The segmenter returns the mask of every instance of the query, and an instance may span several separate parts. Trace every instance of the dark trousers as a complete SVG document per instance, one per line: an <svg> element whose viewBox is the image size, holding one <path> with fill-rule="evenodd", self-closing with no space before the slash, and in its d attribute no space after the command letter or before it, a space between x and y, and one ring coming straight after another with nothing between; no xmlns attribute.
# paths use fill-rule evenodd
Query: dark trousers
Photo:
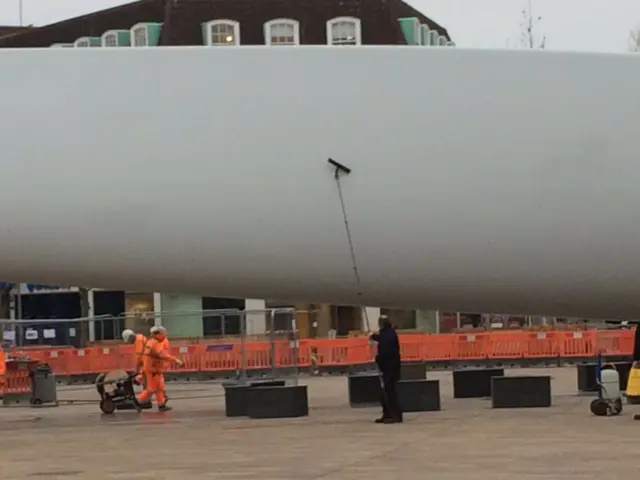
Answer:
<svg viewBox="0 0 640 480"><path fill-rule="evenodd" d="M402 413L399 404L397 389L399 379L399 375L389 375L383 374L382 377L383 389L381 397L381 404L383 412L383 418L402 419Z"/></svg>

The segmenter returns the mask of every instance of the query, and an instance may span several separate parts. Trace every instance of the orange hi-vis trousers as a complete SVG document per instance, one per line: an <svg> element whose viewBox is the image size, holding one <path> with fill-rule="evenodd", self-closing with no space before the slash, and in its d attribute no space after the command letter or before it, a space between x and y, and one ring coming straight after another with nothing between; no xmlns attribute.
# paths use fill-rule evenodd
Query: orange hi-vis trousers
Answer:
<svg viewBox="0 0 640 480"><path fill-rule="evenodd" d="M5 383L6 366L5 357L2 347L0 345L0 393L2 393L4 389Z"/></svg>
<svg viewBox="0 0 640 480"><path fill-rule="evenodd" d="M165 379L163 373L158 373L144 372L146 383L144 390L139 394L137 399L139 403L147 403L151 398L155 394L158 405L163 405L167 402L165 390Z"/></svg>

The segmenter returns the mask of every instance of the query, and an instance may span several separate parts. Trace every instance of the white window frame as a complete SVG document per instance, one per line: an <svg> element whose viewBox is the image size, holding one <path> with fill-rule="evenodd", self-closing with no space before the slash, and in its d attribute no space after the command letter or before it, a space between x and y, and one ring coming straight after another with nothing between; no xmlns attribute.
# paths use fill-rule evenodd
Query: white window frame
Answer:
<svg viewBox="0 0 640 480"><path fill-rule="evenodd" d="M361 36L361 19L354 17L335 17L326 22L326 29L327 45L344 46L352 46L349 44L343 44L339 42L337 43L334 42L333 31L336 24L344 22L353 24L355 28L355 46L362 45Z"/></svg>
<svg viewBox="0 0 640 480"><path fill-rule="evenodd" d="M130 46L136 48L144 48L149 47L149 35L148 26L144 23L139 23L132 26L130 30ZM140 29L144 29L145 39L145 45L136 45L136 31Z"/></svg>
<svg viewBox="0 0 640 480"><path fill-rule="evenodd" d="M101 46L107 48L119 47L118 42L119 36L117 32L112 30L104 33L101 38ZM114 37L115 39L115 45L107 45L107 38L109 38L110 37Z"/></svg>
<svg viewBox="0 0 640 480"><path fill-rule="evenodd" d="M429 32L430 38L430 46L438 46L438 44L439 32L436 30L432 30Z"/></svg>
<svg viewBox="0 0 640 480"><path fill-rule="evenodd" d="M424 46L429 46L430 44L431 37L430 36L430 30L427 25L421 25L420 30L421 44ZM426 32L426 35L423 35L424 32Z"/></svg>
<svg viewBox="0 0 640 480"><path fill-rule="evenodd" d="M269 21L264 24L264 30L265 44L271 46L289 46L300 45L300 33L299 22L293 19L287 18L278 18ZM273 27L279 25L284 25L288 26L293 27L293 44L272 43L273 37L271 33Z"/></svg>
<svg viewBox="0 0 640 480"><path fill-rule="evenodd" d="M74 41L73 46L76 48L87 48L91 46L90 43L91 42L89 37L80 37Z"/></svg>
<svg viewBox="0 0 640 480"><path fill-rule="evenodd" d="M207 46L240 46L240 24L238 21L227 19L217 19L205 23L206 29L206 33L205 38ZM233 31L233 42L229 43L213 43L213 36L212 32L212 28L219 25L227 25L232 27Z"/></svg>
<svg viewBox="0 0 640 480"><path fill-rule="evenodd" d="M421 45L422 43L422 36L421 25L418 19L416 17L414 20L414 39L415 45Z"/></svg>

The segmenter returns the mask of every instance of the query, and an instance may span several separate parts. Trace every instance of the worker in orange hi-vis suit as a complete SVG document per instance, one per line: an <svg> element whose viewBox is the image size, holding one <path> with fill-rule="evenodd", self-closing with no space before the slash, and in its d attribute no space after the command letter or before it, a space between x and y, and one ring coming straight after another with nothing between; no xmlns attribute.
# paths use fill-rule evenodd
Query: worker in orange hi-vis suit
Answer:
<svg viewBox="0 0 640 480"><path fill-rule="evenodd" d="M170 348L171 348L169 340L165 330L164 329L165 334L165 339L161 342L162 348L168 352L170 352ZM165 328L161 326L152 326L150 330L150 335L152 335L159 329L163 329Z"/></svg>
<svg viewBox="0 0 640 480"><path fill-rule="evenodd" d="M142 334L136 334L132 329L127 329L122 332L122 337L125 343L134 345L133 353L133 357L135 380L135 384L142 385L146 389L146 379L143 372L143 358L145 346L148 340L146 336ZM144 409L153 408L150 401L145 404L141 405Z"/></svg>
<svg viewBox="0 0 640 480"><path fill-rule="evenodd" d="M163 342L166 338L166 330L162 327L155 327L152 336L146 344L143 359L143 370L147 383L145 388L138 396L138 403L143 404L150 400L153 395L155 395L159 411L167 411L171 409L166 403L164 372L168 362L176 362L180 367L183 362L166 351L163 346Z"/></svg>
<svg viewBox="0 0 640 480"><path fill-rule="evenodd" d="M122 332L122 337L125 343L134 345L133 355L134 365L134 370L136 374L141 374L142 372L144 349L146 344L148 340L146 336L142 334L135 334L134 330L127 329Z"/></svg>
<svg viewBox="0 0 640 480"><path fill-rule="evenodd" d="M169 340L168 335L164 327L157 325L159 326L155 326L151 327L150 332L150 336L153 336L154 332L155 332L159 329L161 329L164 331L165 337L163 341L161 342L161 346L163 350L169 353L171 353L171 346ZM168 396L167 399L168 401Z"/></svg>
<svg viewBox="0 0 640 480"><path fill-rule="evenodd" d="M1 343L0 346L0 393L4 393L5 382L6 368L5 355Z"/></svg>

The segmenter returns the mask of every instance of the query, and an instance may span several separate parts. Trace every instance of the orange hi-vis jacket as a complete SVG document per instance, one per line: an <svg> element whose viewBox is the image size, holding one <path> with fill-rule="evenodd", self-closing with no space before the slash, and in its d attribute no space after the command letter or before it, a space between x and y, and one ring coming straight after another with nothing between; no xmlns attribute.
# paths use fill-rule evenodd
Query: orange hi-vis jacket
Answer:
<svg viewBox="0 0 640 480"><path fill-rule="evenodd" d="M160 374L164 372L167 362L175 361L177 359L164 349L163 342L151 337L147 342L144 350L143 369L146 374Z"/></svg>
<svg viewBox="0 0 640 480"><path fill-rule="evenodd" d="M1 344L0 347L0 389L4 386L5 382L6 367L5 356Z"/></svg>
<svg viewBox="0 0 640 480"><path fill-rule="evenodd" d="M142 334L136 334L134 344L134 355L135 369L137 373L142 369L143 365L143 358L146 344L149 340Z"/></svg>
<svg viewBox="0 0 640 480"><path fill-rule="evenodd" d="M166 337L162 340L161 344L165 351L170 352L170 343L168 337Z"/></svg>

